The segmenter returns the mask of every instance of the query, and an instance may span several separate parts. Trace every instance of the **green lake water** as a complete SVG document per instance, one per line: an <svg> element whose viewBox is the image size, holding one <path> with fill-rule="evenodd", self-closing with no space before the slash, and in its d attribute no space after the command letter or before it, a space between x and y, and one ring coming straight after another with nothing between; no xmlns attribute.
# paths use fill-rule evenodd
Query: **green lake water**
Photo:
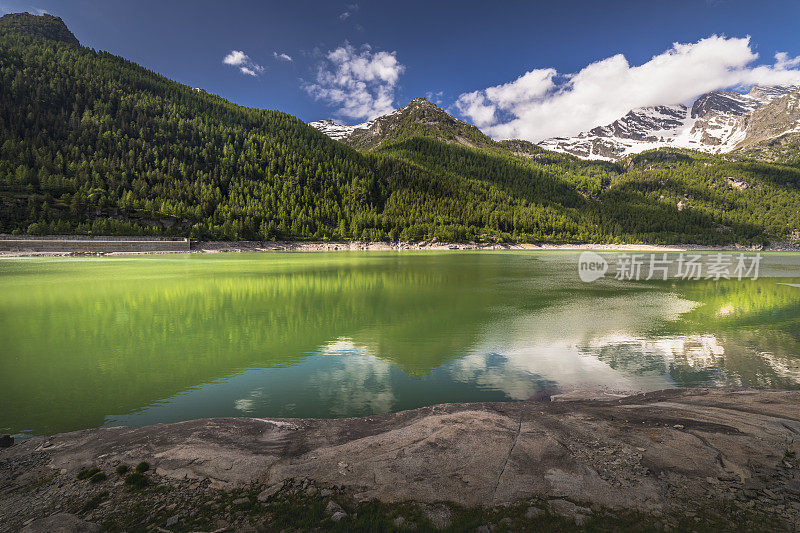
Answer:
<svg viewBox="0 0 800 533"><path fill-rule="evenodd" d="M292 417L364 416L445 402L523 400L542 390L596 388L631 391L694 386L800 387L800 254L770 254L760 280L626 282L609 279L583 284L577 276L577 252L447 252L337 253L194 254L129 257L0 258L0 432L25 437L100 426L137 425L219 416Z"/></svg>

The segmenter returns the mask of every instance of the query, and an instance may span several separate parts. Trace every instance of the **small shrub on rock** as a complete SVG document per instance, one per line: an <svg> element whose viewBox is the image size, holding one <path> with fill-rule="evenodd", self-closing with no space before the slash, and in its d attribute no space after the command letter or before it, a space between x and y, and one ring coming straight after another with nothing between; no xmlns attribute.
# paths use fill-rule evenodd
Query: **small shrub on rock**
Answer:
<svg viewBox="0 0 800 533"><path fill-rule="evenodd" d="M146 487L149 483L149 479L143 473L139 472L133 472L133 473L126 475L124 483L131 487L140 489Z"/></svg>
<svg viewBox="0 0 800 533"><path fill-rule="evenodd" d="M84 469L79 472L76 477L78 480L82 480L89 479L96 474L100 472L100 468L95 467L87 469Z"/></svg>
<svg viewBox="0 0 800 533"><path fill-rule="evenodd" d="M92 483L99 483L105 480L107 477L105 473L101 471L102 472L98 472L91 476L90 481Z"/></svg>
<svg viewBox="0 0 800 533"><path fill-rule="evenodd" d="M143 473L149 470L150 466L148 462L144 461L142 461L136 466L135 470L139 473Z"/></svg>
<svg viewBox="0 0 800 533"><path fill-rule="evenodd" d="M130 469L129 465L122 464L116 467L116 473L121 476L127 474Z"/></svg>

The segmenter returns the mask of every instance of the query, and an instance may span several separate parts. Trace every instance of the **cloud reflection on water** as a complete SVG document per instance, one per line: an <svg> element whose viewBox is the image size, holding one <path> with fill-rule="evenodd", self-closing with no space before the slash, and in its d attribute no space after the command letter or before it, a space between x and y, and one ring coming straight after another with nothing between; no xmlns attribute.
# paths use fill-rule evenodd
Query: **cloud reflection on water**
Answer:
<svg viewBox="0 0 800 533"><path fill-rule="evenodd" d="M339 338L321 349L320 355L327 358L333 358L331 363L321 370L315 371L309 378L309 383L321 403L329 405L331 414L335 416L345 416L354 412L386 413L390 411L396 399L392 389L390 372L392 365L372 354L367 347L356 345L350 338Z"/></svg>

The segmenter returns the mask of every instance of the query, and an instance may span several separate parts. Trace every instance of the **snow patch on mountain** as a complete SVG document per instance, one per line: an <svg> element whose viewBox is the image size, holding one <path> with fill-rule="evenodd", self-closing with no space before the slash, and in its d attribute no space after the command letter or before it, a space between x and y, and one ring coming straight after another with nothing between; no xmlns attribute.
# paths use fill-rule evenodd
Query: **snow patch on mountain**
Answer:
<svg viewBox="0 0 800 533"><path fill-rule="evenodd" d="M658 106L635 109L613 123L567 138L551 138L538 143L545 149L572 154L585 159L617 160L629 155L652 149L666 147L686 148L713 153L723 153L732 151L747 138L747 121L742 118L778 98L798 89L794 86L776 86L768 87L755 85L747 95L730 91L713 91L698 98L690 108L682 105Z"/></svg>
<svg viewBox="0 0 800 533"><path fill-rule="evenodd" d="M360 124L350 126L341 124L329 119L310 122L309 125L335 140L340 140L349 137L356 129L368 129L374 124L374 120Z"/></svg>
<svg viewBox="0 0 800 533"><path fill-rule="evenodd" d="M334 140L341 140L349 137L357 130L368 130L373 127L376 123L382 119L400 114L409 106L405 106L394 110L390 113L375 118L367 122L350 126L341 124L329 119L311 122L308 124Z"/></svg>

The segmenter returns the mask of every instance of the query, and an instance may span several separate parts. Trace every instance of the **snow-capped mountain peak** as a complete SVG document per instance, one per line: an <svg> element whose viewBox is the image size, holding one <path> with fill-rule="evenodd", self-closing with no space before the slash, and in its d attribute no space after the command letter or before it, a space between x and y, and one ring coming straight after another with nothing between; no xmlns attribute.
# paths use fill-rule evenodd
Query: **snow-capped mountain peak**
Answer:
<svg viewBox="0 0 800 533"><path fill-rule="evenodd" d="M373 151L388 142L398 142L413 137L423 137L432 138L445 142L475 147L492 145L493 141L474 126L453 117L433 103L423 98L414 98L407 105L363 124L352 126L344 126L330 120L315 121L309 124L334 139L362 151Z"/></svg>
<svg viewBox="0 0 800 533"><path fill-rule="evenodd" d="M699 97L690 108L682 105L666 105L634 109L621 118L608 125L595 128L572 137L547 139L539 143L543 148L571 154L588 159L616 160L632 154L655 148L666 147L687 148L714 153L731 152L748 137L748 116L779 98L799 89L795 86L767 86L755 85L748 94L718 90L707 93Z"/></svg>
<svg viewBox="0 0 800 533"><path fill-rule="evenodd" d="M658 132L669 131L681 126L686 118L687 107L681 105L673 106L658 106L634 109L628 112L625 116L609 125L592 129L588 133L592 135L617 136L623 138L642 140L653 140L658 139Z"/></svg>
<svg viewBox="0 0 800 533"><path fill-rule="evenodd" d="M332 139L339 140L346 138L352 134L355 130L362 129L368 129L373 125L374 121L371 121L360 124L350 126L341 124L329 119L312 122L308 124L323 133Z"/></svg>

